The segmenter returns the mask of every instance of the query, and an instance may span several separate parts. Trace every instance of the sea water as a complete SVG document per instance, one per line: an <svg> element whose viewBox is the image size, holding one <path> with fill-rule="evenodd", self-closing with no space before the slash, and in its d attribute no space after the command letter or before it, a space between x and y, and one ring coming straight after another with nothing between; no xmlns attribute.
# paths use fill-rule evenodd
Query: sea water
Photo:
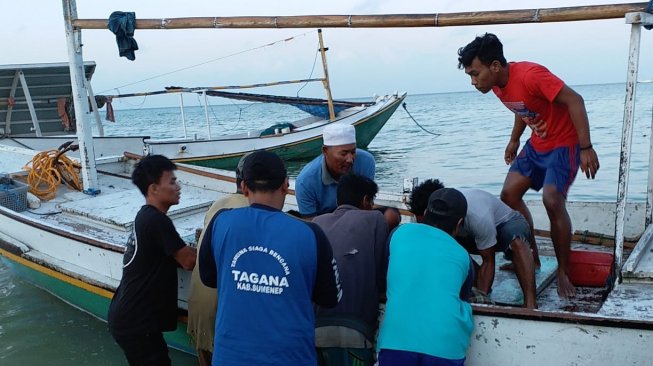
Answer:
<svg viewBox="0 0 653 366"><path fill-rule="evenodd" d="M448 186L481 188L499 194L507 169L503 157L513 123L513 117L492 94L483 95L475 91L465 92L407 96L406 107L420 125L439 136L429 134L420 129L400 106L367 149L374 155L377 164L376 179L383 191L402 192L404 178L439 178ZM5 264L0 261L0 365L125 365L124 356L109 334L105 323L70 306L15 276ZM569 199L579 201L616 201L617 182L625 89L624 83L573 87L584 97L589 116L592 142L599 156L601 166L595 180L589 180L579 174L569 193ZM211 136L255 129L302 118L302 113L288 107L264 104L211 104L208 109ZM184 131L179 108L138 109L136 100L132 105L117 102L116 107L132 109L116 111L117 123L105 123L106 135L148 135L154 137L184 137ZM651 131L653 96L653 84L639 84L630 171L629 201L645 201L648 164L648 149ZM192 106L185 109L187 136L208 137L204 108ZM172 350L173 365L196 365L195 358ZM289 173L295 177L305 162L289 163ZM528 199L541 197L536 193L529 192Z"/></svg>
<svg viewBox="0 0 653 366"><path fill-rule="evenodd" d="M408 111L422 127L440 136L428 134L417 126L402 107L398 109L368 147L376 162L376 180L382 191L401 193L404 178L438 178L448 186L481 188L498 195L508 169L504 161L504 153L515 118L492 93L484 95L474 90L469 92L411 95L405 100ZM569 199L577 201L616 201L617 184L625 95L625 84L574 86L585 100L590 123L592 143L600 158L600 170L595 180L589 180L579 174L569 193ZM211 100L206 112L203 107L191 106L185 102L186 137L208 138L210 128L211 136L245 132L306 117L304 113L290 106L260 103L248 104L231 103L218 105ZM184 137L184 128L179 107L168 108L116 110L116 123L104 122L106 135L131 136L149 136L159 138ZM638 88L630 174L629 200L641 200L645 199L653 94L653 83L640 83ZM305 162L289 162L288 166L290 175L295 177ZM116 107L133 107L138 105L136 100L120 102L119 98ZM527 129L522 138L522 146L531 131ZM534 192L529 192L529 198L540 197ZM205 117L207 113L209 118L208 127Z"/></svg>

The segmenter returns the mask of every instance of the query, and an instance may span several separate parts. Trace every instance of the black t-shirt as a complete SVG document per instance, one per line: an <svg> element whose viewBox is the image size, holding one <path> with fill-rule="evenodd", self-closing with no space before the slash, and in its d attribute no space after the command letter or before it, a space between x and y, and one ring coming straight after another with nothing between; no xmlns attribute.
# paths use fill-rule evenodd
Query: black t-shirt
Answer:
<svg viewBox="0 0 653 366"><path fill-rule="evenodd" d="M177 310L177 264L173 256L178 250L185 246L169 217L151 205L144 205L136 216L132 233L129 238L123 260L123 276L109 307L108 319L109 327L114 334L135 334L175 330Z"/></svg>

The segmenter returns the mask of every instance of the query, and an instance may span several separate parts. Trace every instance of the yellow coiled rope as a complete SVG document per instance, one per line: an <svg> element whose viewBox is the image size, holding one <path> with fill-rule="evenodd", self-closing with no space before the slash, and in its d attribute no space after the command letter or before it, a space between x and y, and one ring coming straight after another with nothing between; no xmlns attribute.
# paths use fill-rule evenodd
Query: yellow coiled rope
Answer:
<svg viewBox="0 0 653 366"><path fill-rule="evenodd" d="M79 174L81 170L81 166L63 154L67 151L73 151L77 149L78 145L72 145L70 141L59 147L57 150L51 150L42 152L35 155L31 161L24 168L28 173L27 181L30 187L29 191L41 199L45 200L49 200L55 197L59 185L63 182L66 186L79 191L83 188Z"/></svg>

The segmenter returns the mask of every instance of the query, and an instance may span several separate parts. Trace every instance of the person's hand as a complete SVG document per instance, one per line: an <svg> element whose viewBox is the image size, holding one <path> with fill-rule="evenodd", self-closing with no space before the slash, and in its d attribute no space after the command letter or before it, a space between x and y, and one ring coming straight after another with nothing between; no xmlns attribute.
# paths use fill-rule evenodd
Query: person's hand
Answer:
<svg viewBox="0 0 653 366"><path fill-rule="evenodd" d="M504 159L507 165L509 165L513 162L516 157L518 148L520 144L519 140L515 141L511 140L508 144L505 150L504 157Z"/></svg>
<svg viewBox="0 0 653 366"><path fill-rule="evenodd" d="M580 151L580 165L581 171L585 174L588 179L594 179L596 174L600 167L598 157L595 150L590 146L589 148Z"/></svg>

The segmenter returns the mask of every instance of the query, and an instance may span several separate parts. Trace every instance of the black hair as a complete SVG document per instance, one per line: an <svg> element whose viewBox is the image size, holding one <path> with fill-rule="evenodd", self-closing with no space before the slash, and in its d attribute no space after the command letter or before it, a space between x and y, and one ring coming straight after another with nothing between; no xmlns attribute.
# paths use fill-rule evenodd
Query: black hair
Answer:
<svg viewBox="0 0 653 366"><path fill-rule="evenodd" d="M437 228L449 234L453 234L456 228L458 223L461 218L459 217L444 216L428 214L424 216L423 223Z"/></svg>
<svg viewBox="0 0 653 366"><path fill-rule="evenodd" d="M257 180L244 180L245 184L250 191L255 192L261 192L266 193L273 192L280 188L284 182L286 178L277 178L279 179Z"/></svg>
<svg viewBox="0 0 653 366"><path fill-rule="evenodd" d="M429 198L432 193L439 189L444 188L444 184L437 179L429 179L419 184L413 188L407 202L410 212L417 216L423 215L427 207Z"/></svg>
<svg viewBox="0 0 653 366"><path fill-rule="evenodd" d="M463 69L468 66L470 66L475 58L478 58L481 63L488 66L495 60L499 61L502 66L506 66L507 62L503 54L503 46L497 36L491 33L485 33L482 37L478 36L471 42L458 50L458 68Z"/></svg>
<svg viewBox="0 0 653 366"><path fill-rule="evenodd" d="M378 193L378 185L372 180L364 176L356 174L346 174L340 178L337 187L337 204L339 205L346 204L361 208L365 196L372 198Z"/></svg>
<svg viewBox="0 0 653 366"><path fill-rule="evenodd" d="M158 183L165 171L173 171L177 169L176 165L166 157L162 155L147 155L138 162L135 166L131 177L132 181L138 188L144 196L147 196L148 187L152 184Z"/></svg>

